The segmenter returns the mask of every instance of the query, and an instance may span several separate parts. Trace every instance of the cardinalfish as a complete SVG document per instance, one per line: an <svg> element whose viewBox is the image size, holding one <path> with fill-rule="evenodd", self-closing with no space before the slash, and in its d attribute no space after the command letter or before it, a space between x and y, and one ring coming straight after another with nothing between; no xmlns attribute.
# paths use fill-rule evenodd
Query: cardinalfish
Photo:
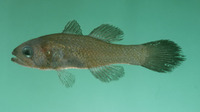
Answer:
<svg viewBox="0 0 200 112"><path fill-rule="evenodd" d="M118 66L121 64L139 65L141 66L157 72L170 72L177 66L185 59L181 53L181 49L175 42L168 40L161 40L149 42L143 44L137 45L125 45L113 44L113 42L120 41L123 39L123 32L118 28L114 26L107 24L103 24L96 28L88 35L83 35L79 24L75 20L71 20L73 21L68 22L64 29L62 33L59 33L42 36L25 42L20 45L14 49L12 53L15 57L10 60L24 66L33 68L44 69L49 69L56 70L61 81L66 87L70 87L75 83L75 78L72 73L65 72L61 72L65 69L71 69L75 68L80 69L89 69L94 76L98 79L103 82L109 82L120 78L124 76L124 70L122 66Z"/></svg>

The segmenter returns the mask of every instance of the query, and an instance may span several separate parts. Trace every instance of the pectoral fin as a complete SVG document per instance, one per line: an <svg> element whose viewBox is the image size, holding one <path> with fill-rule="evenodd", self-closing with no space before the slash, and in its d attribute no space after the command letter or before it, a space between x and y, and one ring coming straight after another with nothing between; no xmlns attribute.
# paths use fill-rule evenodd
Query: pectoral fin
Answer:
<svg viewBox="0 0 200 112"><path fill-rule="evenodd" d="M103 82L109 82L113 80L117 80L123 76L124 75L124 71L123 67L115 65L107 65L109 66L104 66L95 68L91 68L89 69L91 72L95 77Z"/></svg>

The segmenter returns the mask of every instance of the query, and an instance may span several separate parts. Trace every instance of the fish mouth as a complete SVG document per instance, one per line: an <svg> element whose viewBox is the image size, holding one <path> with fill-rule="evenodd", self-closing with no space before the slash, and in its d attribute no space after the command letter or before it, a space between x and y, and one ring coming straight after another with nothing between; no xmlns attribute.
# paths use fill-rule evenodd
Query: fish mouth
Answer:
<svg viewBox="0 0 200 112"><path fill-rule="evenodd" d="M18 57L12 57L11 60L12 61L16 63L21 65L26 66L25 62L23 61Z"/></svg>
<svg viewBox="0 0 200 112"><path fill-rule="evenodd" d="M19 58L13 57L12 56L11 61L16 62L16 60Z"/></svg>
<svg viewBox="0 0 200 112"><path fill-rule="evenodd" d="M14 57L13 58L12 56L11 61L16 62L17 62L18 59L16 55L16 49L14 49L12 53L13 56L16 56Z"/></svg>
<svg viewBox="0 0 200 112"><path fill-rule="evenodd" d="M17 57L12 57L11 60L12 61L18 63L23 61L19 58Z"/></svg>
<svg viewBox="0 0 200 112"><path fill-rule="evenodd" d="M15 56L11 58L11 61L18 63L20 59L16 56L17 52L17 50L15 48L12 53L13 56Z"/></svg>
<svg viewBox="0 0 200 112"><path fill-rule="evenodd" d="M24 65L25 64L23 60L21 59L19 59L21 58L17 56L17 53L15 49L12 53L13 56L15 56L11 58L11 62L12 61L21 65Z"/></svg>
<svg viewBox="0 0 200 112"><path fill-rule="evenodd" d="M14 49L12 53L13 56L16 56L14 57L13 58L12 56L11 61L16 62L17 59L16 54L16 49Z"/></svg>

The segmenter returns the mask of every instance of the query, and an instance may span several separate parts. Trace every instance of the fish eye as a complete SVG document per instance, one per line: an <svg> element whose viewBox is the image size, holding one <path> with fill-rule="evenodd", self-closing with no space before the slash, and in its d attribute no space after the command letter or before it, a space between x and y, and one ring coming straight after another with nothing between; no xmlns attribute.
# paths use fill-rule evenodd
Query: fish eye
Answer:
<svg viewBox="0 0 200 112"><path fill-rule="evenodd" d="M33 51L31 47L27 46L22 49L22 52L27 58L31 58L33 54Z"/></svg>

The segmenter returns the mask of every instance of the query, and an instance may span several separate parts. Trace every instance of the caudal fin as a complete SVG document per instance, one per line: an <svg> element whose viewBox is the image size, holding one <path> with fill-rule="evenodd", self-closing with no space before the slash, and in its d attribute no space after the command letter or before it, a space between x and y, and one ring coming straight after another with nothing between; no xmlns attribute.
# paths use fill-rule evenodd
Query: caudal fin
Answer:
<svg viewBox="0 0 200 112"><path fill-rule="evenodd" d="M169 72L173 70L176 66L180 65L180 63L185 60L184 56L181 53L181 49L177 44L172 41L168 40L158 40L160 41L155 41L143 44L146 48L147 50L147 58L146 56L145 61L142 65L142 66L147 68L151 70L153 70L159 72Z"/></svg>

